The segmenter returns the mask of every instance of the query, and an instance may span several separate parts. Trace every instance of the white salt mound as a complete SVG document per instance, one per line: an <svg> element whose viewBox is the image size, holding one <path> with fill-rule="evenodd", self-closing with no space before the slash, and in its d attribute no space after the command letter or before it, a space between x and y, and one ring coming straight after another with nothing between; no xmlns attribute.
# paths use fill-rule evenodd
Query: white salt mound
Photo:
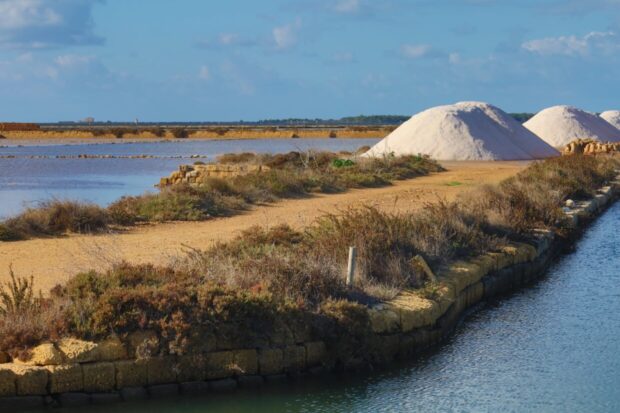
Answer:
<svg viewBox="0 0 620 413"><path fill-rule="evenodd" d="M553 147L562 147L571 142L577 139L592 139L604 142L613 142L620 141L620 131L605 120L595 114L570 106L555 106L543 110L526 122L523 125Z"/></svg>
<svg viewBox="0 0 620 413"><path fill-rule="evenodd" d="M620 129L620 111L616 110L610 110L604 112L600 114L601 119L602 118L617 128Z"/></svg>
<svg viewBox="0 0 620 413"><path fill-rule="evenodd" d="M557 151L526 129L518 122L500 109L487 103L479 102L462 102L451 105L441 106L428 109L413 116L367 152L364 156L381 156L385 154L406 155L424 154L438 160L527 160L544 158L560 155Z"/></svg>

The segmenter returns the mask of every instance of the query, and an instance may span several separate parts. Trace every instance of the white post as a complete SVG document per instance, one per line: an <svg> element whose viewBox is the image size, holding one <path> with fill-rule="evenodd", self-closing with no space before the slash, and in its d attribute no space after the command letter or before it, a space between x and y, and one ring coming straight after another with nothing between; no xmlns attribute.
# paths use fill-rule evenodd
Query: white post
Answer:
<svg viewBox="0 0 620 413"><path fill-rule="evenodd" d="M346 285L350 287L353 285L353 281L354 277L356 262L356 247L353 246L349 247L348 265L347 272Z"/></svg>

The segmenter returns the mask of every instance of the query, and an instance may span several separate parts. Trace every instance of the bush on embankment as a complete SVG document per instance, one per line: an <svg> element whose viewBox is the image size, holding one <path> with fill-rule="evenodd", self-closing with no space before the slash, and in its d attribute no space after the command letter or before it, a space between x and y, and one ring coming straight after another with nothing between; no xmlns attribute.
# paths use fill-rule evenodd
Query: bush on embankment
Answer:
<svg viewBox="0 0 620 413"><path fill-rule="evenodd" d="M93 204L74 201L53 200L43 203L35 208L29 208L17 216L8 219L0 223L0 241L11 241L24 239L32 237L53 236L61 235L67 232L80 233L92 233L101 231L106 229L110 222L109 214L105 209Z"/></svg>
<svg viewBox="0 0 620 413"><path fill-rule="evenodd" d="M533 164L516 176L455 203L440 202L415 211L389 214L366 206L323 217L301 232L286 226L249 229L230 242L221 243L203 251L196 249L169 267L121 264L106 272L93 271L77 275L63 286L56 287L47 299L30 294L7 294L8 302L18 301L13 296L27 296L26 304L9 311L0 301L0 350L10 350L15 354L39 341L68 335L91 339L146 329L157 332L159 343L156 352L181 352L196 345L198 331L206 330L223 337L251 344L273 331L279 320L287 318L314 328L327 340L330 334L350 336L352 350L356 346L355 336L363 332L369 320L363 306L371 302L391 297L402 288L424 288L430 285L410 259L417 255L422 256L434 270L453 260L499 249L510 236L526 240L532 229L543 227L558 229L562 224L557 218L565 198L585 197L614 177L617 162L610 158L575 157L550 160ZM345 287L343 276L349 244L357 246L359 253L359 269L356 288ZM33 288L26 279L26 290ZM4 291L21 291L14 288Z"/></svg>
<svg viewBox="0 0 620 413"><path fill-rule="evenodd" d="M217 160L221 163L234 163L259 164L267 166L270 170L227 178L210 178L200 185L175 185L161 189L158 193L131 197L125 197L114 203L108 208L114 221L125 225L138 222L177 220L203 220L211 217L230 215L253 204L272 202L285 198L304 196L313 193L332 193L345 191L350 188L386 186L395 180L411 178L443 170L436 162L422 156L387 157L378 159L358 159L346 162L340 159L343 154L310 151L305 153L295 152L273 155L259 155L248 153L222 155Z"/></svg>
<svg viewBox="0 0 620 413"><path fill-rule="evenodd" d="M79 233L91 233L106 230L111 225L132 225L138 222L187 221L199 221L215 217L232 215L254 204L276 201L283 198L303 196L318 192L328 193L345 191L349 188L385 186L398 179L406 179L442 170L436 162L421 156L388 157L380 159L363 159L346 162L336 162L343 154L310 151L305 153L295 152L274 155L232 154L222 156L219 162L234 162L261 163L271 167L268 172L259 172L228 178L211 178L199 186L179 185L163 188L157 193L123 197L106 208L76 201L51 201L29 209L0 223L0 241L13 241L35 237L58 236L68 232Z"/></svg>

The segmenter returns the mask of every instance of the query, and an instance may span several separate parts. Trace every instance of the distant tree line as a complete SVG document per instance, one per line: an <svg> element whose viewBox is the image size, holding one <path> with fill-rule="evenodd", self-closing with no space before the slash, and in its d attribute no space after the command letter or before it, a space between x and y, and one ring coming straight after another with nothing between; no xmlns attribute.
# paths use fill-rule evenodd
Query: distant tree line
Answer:
<svg viewBox="0 0 620 413"><path fill-rule="evenodd" d="M256 121L216 122L141 122L140 126L172 126L195 127L220 125L241 126L307 126L330 125L352 125L359 126L394 125L398 125L409 119L409 116L395 115L360 115L356 116L343 117L338 119L325 119L317 118L313 119L303 118L267 119ZM65 122L49 123L38 124L45 127L63 127L96 126L136 126L136 122L95 122L91 123L66 121ZM521 123L525 123L529 119L535 114L531 113L510 113L509 115Z"/></svg>

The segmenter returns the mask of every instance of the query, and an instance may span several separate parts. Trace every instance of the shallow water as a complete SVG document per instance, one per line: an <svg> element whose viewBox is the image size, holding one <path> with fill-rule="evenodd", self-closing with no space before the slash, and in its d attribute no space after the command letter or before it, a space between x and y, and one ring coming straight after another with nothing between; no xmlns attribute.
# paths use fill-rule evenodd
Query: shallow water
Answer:
<svg viewBox="0 0 620 413"><path fill-rule="evenodd" d="M124 143L31 145L18 146L16 141L1 141L4 146L0 148L0 218L17 213L23 208L51 198L85 200L104 205L126 195L136 195L152 189L162 176L167 176L180 165L194 162L192 155L207 156L201 161L213 161L217 155L233 152L280 153L296 150L318 149L334 151L353 150L365 145L373 145L378 139L263 139L257 140L189 141ZM148 155L156 157L149 159L58 159L57 156L76 155L80 154L121 156ZM8 155L16 158L1 158Z"/></svg>
<svg viewBox="0 0 620 413"><path fill-rule="evenodd" d="M132 413L265 412L471 412L620 412L620 223L620 203L617 203L589 229L573 254L565 256L539 282L499 301L485 304L466 319L458 328L452 339L433 352L413 361L378 372L340 377L332 376L276 386L269 386L257 391L239 391L231 394L199 398L184 398L100 407L91 406L67 411Z"/></svg>

